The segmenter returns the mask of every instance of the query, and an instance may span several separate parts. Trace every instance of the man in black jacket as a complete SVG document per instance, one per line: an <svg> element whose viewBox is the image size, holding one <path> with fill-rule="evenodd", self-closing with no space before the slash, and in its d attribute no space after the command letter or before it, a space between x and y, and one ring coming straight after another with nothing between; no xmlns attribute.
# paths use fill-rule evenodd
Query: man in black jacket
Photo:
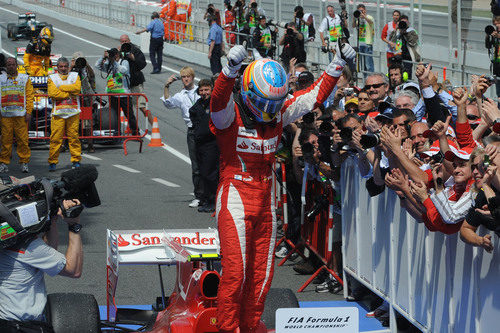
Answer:
<svg viewBox="0 0 500 333"><path fill-rule="evenodd" d="M432 68L431 64L423 65L425 64L419 64L417 68L415 73L418 79L420 88L424 102L426 110L426 120L431 126L439 120L445 123L449 113L439 97L433 89L430 77L430 72Z"/></svg>
<svg viewBox="0 0 500 333"><path fill-rule="evenodd" d="M215 200L218 182L219 160L219 151L215 136L211 131L209 127L210 111L210 100L213 87L212 81L207 79L201 79L199 83L198 93L200 97L190 109L189 112L194 131L196 148L196 156L200 171L202 193L198 210L200 212L208 212L210 213L215 211Z"/></svg>
<svg viewBox="0 0 500 333"><path fill-rule="evenodd" d="M132 44L128 35L125 34L120 37L120 42L121 46L120 50L123 54L124 59L128 60L130 68L130 87L131 93L137 93L144 94L144 89L143 85L145 81L145 78L142 71L146 66L146 61L143 52L134 44ZM133 103L138 105L138 107L152 126L153 123L153 117L150 111L146 109L146 99L142 96L134 96L132 99Z"/></svg>

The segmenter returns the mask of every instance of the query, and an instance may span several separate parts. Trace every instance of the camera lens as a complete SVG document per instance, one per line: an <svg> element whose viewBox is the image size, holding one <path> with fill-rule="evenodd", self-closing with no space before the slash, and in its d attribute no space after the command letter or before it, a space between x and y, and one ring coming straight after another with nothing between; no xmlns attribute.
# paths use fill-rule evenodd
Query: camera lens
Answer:
<svg viewBox="0 0 500 333"><path fill-rule="evenodd" d="M367 134L361 135L360 143L364 149L372 148L377 146L380 142L380 134L376 133L375 134L371 133Z"/></svg>
<svg viewBox="0 0 500 333"><path fill-rule="evenodd" d="M407 21L400 21L398 25L398 28L402 30L407 29L408 27L407 23L405 22Z"/></svg>
<svg viewBox="0 0 500 333"><path fill-rule="evenodd" d="M361 14L362 13L358 10L356 10L353 12L353 16L356 18L359 18Z"/></svg>
<svg viewBox="0 0 500 333"><path fill-rule="evenodd" d="M485 27L485 30L484 30L487 35L491 35L496 29L491 25L489 25Z"/></svg>
<svg viewBox="0 0 500 333"><path fill-rule="evenodd" d="M339 134L343 142L348 142L352 140L352 129L350 128L342 128Z"/></svg>

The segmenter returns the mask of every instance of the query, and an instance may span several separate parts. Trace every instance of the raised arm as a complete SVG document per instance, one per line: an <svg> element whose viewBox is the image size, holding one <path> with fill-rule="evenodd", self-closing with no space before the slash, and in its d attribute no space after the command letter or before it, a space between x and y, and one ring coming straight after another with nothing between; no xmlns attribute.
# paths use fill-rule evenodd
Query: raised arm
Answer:
<svg viewBox="0 0 500 333"><path fill-rule="evenodd" d="M242 65L243 60L247 57L247 52L243 46L237 45L230 50L227 56L228 61L216 81L211 97L210 106L211 120L215 127L219 129L224 129L230 126L234 119L235 115L235 109L232 91L235 83L235 79Z"/></svg>

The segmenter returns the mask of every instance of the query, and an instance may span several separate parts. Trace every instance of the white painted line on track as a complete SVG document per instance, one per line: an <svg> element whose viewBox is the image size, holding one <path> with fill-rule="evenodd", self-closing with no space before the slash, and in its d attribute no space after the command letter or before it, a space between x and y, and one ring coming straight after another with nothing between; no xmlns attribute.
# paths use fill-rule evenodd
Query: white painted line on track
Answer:
<svg viewBox="0 0 500 333"><path fill-rule="evenodd" d="M190 165L191 165L191 161L189 157L183 154L177 150L170 146L162 142L163 144L162 148L167 151L176 156ZM149 140L151 140L151 136L148 134L144 137L147 138Z"/></svg>
<svg viewBox="0 0 500 333"><path fill-rule="evenodd" d="M190 158L172 147L164 143L163 149L169 152L187 163L191 166L191 162ZM90 41L70 33L65 31L58 28L54 28L54 30L60 32L78 40L85 42L103 49L105 50L109 49L109 47ZM162 66L162 68L172 72L178 72L178 70L166 66ZM1 10L17 15L19 13L0 7L0 11ZM14 55L4 50L4 52L10 56L14 57ZM146 135L147 140L151 140L151 135ZM198 78L194 78L197 83L200 79ZM148 60L147 61L148 63L152 63Z"/></svg>
<svg viewBox="0 0 500 333"><path fill-rule="evenodd" d="M96 156L91 155L87 154L82 154L82 158L83 157L93 160L98 161L102 160L102 159Z"/></svg>
<svg viewBox="0 0 500 333"><path fill-rule="evenodd" d="M126 171L132 173L141 173L141 171L137 170L121 165L120 165L114 164L116 165L112 165L115 167Z"/></svg>
<svg viewBox="0 0 500 333"><path fill-rule="evenodd" d="M175 184L160 178L152 178L152 180L159 183L169 187L180 187L180 185Z"/></svg>
<svg viewBox="0 0 500 333"><path fill-rule="evenodd" d="M65 31L61 29L57 28L52 28L56 31L60 32L78 40L85 42L108 51L109 47L98 43L93 42ZM177 73L178 71L179 70L166 66L162 65L162 68L172 72ZM4 8L0 8L0 10L2 10L13 14L18 15L18 13ZM199 82L200 78L195 78L195 82ZM150 60L146 60L147 63L151 64ZM15 56L13 55L5 51L5 53L9 54L11 56Z"/></svg>

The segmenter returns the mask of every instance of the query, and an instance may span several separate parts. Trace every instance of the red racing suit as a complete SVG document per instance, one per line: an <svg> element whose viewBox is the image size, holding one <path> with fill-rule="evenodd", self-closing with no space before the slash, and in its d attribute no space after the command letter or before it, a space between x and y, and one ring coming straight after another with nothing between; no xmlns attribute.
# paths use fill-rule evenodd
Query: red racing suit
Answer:
<svg viewBox="0 0 500 333"><path fill-rule="evenodd" d="M275 155L284 127L324 102L334 88L338 79L325 73L308 89L297 93L286 101L273 124L254 123L254 128L245 128L238 106L234 101L232 92L236 79L226 77L222 71L215 84L211 99L211 113L210 128L216 136L221 154L220 167L220 178L216 201L216 216L219 234L222 259L222 277L219 287L217 325L221 331L232 331L239 327L242 333L258 327L266 296L270 288L274 270L274 256L276 236L276 221L274 200L271 193L272 166L275 160ZM340 76L343 67L338 66L336 72Z"/></svg>

